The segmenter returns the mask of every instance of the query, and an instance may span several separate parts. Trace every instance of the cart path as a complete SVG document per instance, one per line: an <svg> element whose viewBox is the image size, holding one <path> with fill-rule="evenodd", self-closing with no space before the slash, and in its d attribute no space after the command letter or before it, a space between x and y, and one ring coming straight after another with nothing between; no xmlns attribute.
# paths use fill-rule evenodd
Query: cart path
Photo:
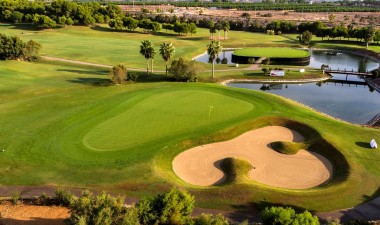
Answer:
<svg viewBox="0 0 380 225"><path fill-rule="evenodd" d="M65 58L59 58L47 56L41 56L41 58L50 61L58 61L70 63L79 65L83 65L99 67L106 68L111 68L114 66L105 64L92 63L83 61L64 59ZM240 70L256 70L260 67L259 66L258 64L253 64L250 66L245 68L241 68L225 69L216 70L214 71L224 72ZM146 70L146 68L135 68L127 67L127 70L138 71L145 72ZM166 71L160 70L154 70L154 72L159 72L163 73ZM211 70L205 70L205 72L211 72Z"/></svg>
<svg viewBox="0 0 380 225"><path fill-rule="evenodd" d="M319 213L315 214L320 218L321 221L325 221L329 218L335 219L336 218L340 219L343 222L348 221L353 219L370 220L380 220L380 196L370 201L354 207L352 208L344 209L328 212ZM86 188L59 187L55 186L0 186L0 197L11 197L15 192L19 192L21 196L25 198L39 196L44 193L48 196L55 196L55 192L57 188L62 188L71 192L78 196ZM245 220L254 221L259 221L259 213L253 209L249 209L245 211L231 211L199 208L195 208L192 215L199 215L202 213L209 213L216 214L221 213L226 217L234 221L241 221ZM129 197L125 197L125 204L132 204L137 202L139 198Z"/></svg>

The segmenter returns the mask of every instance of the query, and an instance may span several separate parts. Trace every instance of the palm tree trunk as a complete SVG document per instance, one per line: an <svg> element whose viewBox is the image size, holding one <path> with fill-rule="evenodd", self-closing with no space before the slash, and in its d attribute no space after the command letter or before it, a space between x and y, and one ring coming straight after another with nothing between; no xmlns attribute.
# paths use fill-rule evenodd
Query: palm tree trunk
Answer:
<svg viewBox="0 0 380 225"><path fill-rule="evenodd" d="M224 31L224 40L226 40L226 31Z"/></svg>
<svg viewBox="0 0 380 225"><path fill-rule="evenodd" d="M153 73L153 58L151 58L151 73Z"/></svg>
<svg viewBox="0 0 380 225"><path fill-rule="evenodd" d="M214 59L212 62L212 79L214 79Z"/></svg>
<svg viewBox="0 0 380 225"><path fill-rule="evenodd" d="M167 64L168 62L166 60L166 76L168 76L168 65Z"/></svg>
<svg viewBox="0 0 380 225"><path fill-rule="evenodd" d="M147 75L149 75L149 59L147 59Z"/></svg>

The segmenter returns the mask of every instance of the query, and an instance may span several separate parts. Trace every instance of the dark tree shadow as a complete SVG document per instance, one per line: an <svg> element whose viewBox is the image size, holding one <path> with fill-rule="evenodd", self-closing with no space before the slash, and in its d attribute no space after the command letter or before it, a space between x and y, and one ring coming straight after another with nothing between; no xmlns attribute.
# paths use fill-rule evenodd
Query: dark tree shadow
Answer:
<svg viewBox="0 0 380 225"><path fill-rule="evenodd" d="M20 220L8 218L0 218L0 225L13 224L33 225L64 225L64 219L53 219L39 218L35 217L28 220Z"/></svg>
<svg viewBox="0 0 380 225"><path fill-rule="evenodd" d="M56 71L67 72L68 72L80 74L97 75L107 75L109 71L110 70L89 70L73 69L59 69Z"/></svg>
<svg viewBox="0 0 380 225"><path fill-rule="evenodd" d="M355 144L360 147L364 148L371 149L370 143L368 142L356 142Z"/></svg>
<svg viewBox="0 0 380 225"><path fill-rule="evenodd" d="M94 86L107 86L111 85L111 83L109 79L105 78L75 78L77 79L68 80L66 81L73 83L89 85Z"/></svg>

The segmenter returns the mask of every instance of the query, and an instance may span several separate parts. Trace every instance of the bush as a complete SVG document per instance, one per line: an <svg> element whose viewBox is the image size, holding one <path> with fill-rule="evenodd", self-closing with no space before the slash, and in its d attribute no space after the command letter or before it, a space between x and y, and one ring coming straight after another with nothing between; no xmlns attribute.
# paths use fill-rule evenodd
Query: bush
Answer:
<svg viewBox="0 0 380 225"><path fill-rule="evenodd" d="M133 72L128 72L127 75L127 80L130 81L136 82L138 78L139 75L137 73Z"/></svg>
<svg viewBox="0 0 380 225"><path fill-rule="evenodd" d="M74 195L71 192L63 190L64 189L57 189L55 192L57 204L59 205L66 206L70 206L74 203L75 199Z"/></svg>
<svg viewBox="0 0 380 225"><path fill-rule="evenodd" d="M227 64L228 63L228 59L227 58L223 58L221 62L223 64Z"/></svg>
<svg viewBox="0 0 380 225"><path fill-rule="evenodd" d="M293 209L289 207L285 208L281 207L269 207L271 208L267 208L262 212L261 217L262 220L264 225L268 225L279 224L279 225L286 224L292 224L313 225L319 225L319 221L318 218L307 211L305 211L302 213L297 214Z"/></svg>
<svg viewBox="0 0 380 225"><path fill-rule="evenodd" d="M205 214L203 213L199 216L194 218L194 225L229 225L229 221L223 216L224 215L218 214L215 216L211 214Z"/></svg>
<svg viewBox="0 0 380 225"><path fill-rule="evenodd" d="M265 76L266 72L267 74L268 69L266 68L262 68L262 70Z"/></svg>
<svg viewBox="0 0 380 225"><path fill-rule="evenodd" d="M21 197L20 192L17 191L13 193L12 196L12 203L15 205L17 205L21 199Z"/></svg>
<svg viewBox="0 0 380 225"><path fill-rule="evenodd" d="M175 79L177 81L196 82L198 78L197 77L198 73L202 71L203 67L198 63L194 61L186 61L181 58L178 60L174 60L171 65L169 72Z"/></svg>
<svg viewBox="0 0 380 225"><path fill-rule="evenodd" d="M97 196L93 196L89 191L83 191L81 197L74 201L70 207L71 215L67 222L68 225L115 225L124 224L135 225L139 225L138 214L137 209L133 206L128 208L124 206L124 199L120 197L116 198L109 195L103 192Z"/></svg>
<svg viewBox="0 0 380 225"><path fill-rule="evenodd" d="M190 214L192 213L194 205L194 197L185 191L182 191L174 188L165 194L159 195L151 199L142 199L137 205L139 213L140 223L143 224L178 224L176 225L187 224L191 219Z"/></svg>
<svg viewBox="0 0 380 225"><path fill-rule="evenodd" d="M37 205L48 205L50 200L50 198L44 193L41 194L41 195L37 197L36 202Z"/></svg>

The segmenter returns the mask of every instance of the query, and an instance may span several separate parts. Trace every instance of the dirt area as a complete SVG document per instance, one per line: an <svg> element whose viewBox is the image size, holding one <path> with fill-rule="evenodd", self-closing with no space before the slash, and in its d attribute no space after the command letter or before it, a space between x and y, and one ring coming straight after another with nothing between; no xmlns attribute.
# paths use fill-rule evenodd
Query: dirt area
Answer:
<svg viewBox="0 0 380 225"><path fill-rule="evenodd" d="M293 189L301 189L310 188L324 183L330 179L333 171L333 167L330 161L321 155L316 153L303 150L294 155L287 155L276 152L270 147L270 143L276 141L291 141L300 142L304 140L303 136L295 131L279 126L269 126L247 132L229 141L214 143L193 148L186 151L178 155L173 161L173 170L180 178L189 183L195 185L206 186L223 183L226 178L220 167L220 163L224 158L233 157L247 160L254 168L248 174L249 178L258 182L272 186Z"/></svg>
<svg viewBox="0 0 380 225"><path fill-rule="evenodd" d="M64 219L69 218L69 211L66 207L52 206L42 206L24 205L22 204L18 205L14 205L10 203L5 203L0 205L0 225L64 225Z"/></svg>
<svg viewBox="0 0 380 225"><path fill-rule="evenodd" d="M176 7L168 5L142 6L121 5L122 11L137 12L141 11L141 8L145 8L154 13L158 11L168 15L187 16L201 16L218 18L223 19L236 19L238 18L245 19L240 16L244 13L247 13L251 15L251 20L257 19L270 21L275 20L282 20L299 22L304 21L316 21L329 22L329 12L296 12L287 10L273 11L242 11L234 9L212 9L197 7ZM380 24L375 22L380 20L380 12L334 12L332 13L335 17L334 21L337 25L341 22L348 24L352 22L355 22L360 25L366 25L370 22L366 19L362 19L362 18L374 17L375 24ZM270 17L263 17L269 14L273 15ZM172 8L173 12L169 12Z"/></svg>

